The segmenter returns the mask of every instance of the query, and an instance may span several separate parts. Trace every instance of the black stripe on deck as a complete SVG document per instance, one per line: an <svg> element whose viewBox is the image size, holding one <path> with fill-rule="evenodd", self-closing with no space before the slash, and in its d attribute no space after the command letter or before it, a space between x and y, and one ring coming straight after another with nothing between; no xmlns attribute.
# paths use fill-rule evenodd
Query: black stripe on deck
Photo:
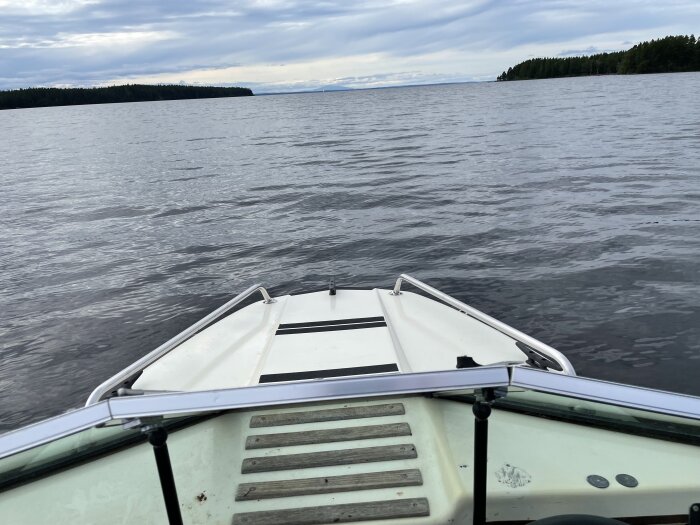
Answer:
<svg viewBox="0 0 700 525"><path fill-rule="evenodd" d="M382 327L386 327L387 325L385 321L378 321L376 322L346 324L342 324L325 326L315 326L304 328L296 328L278 329L274 335L284 335L306 333L324 332L333 331L350 330L371 328Z"/></svg>
<svg viewBox="0 0 700 525"><path fill-rule="evenodd" d="M354 318L345 319L321 321L305 322L280 324L278 329L298 328L302 328L316 326L326 326L344 324L363 323L385 321L384 316L380 316L376 317Z"/></svg>
<svg viewBox="0 0 700 525"><path fill-rule="evenodd" d="M270 383L277 382L327 378L358 375L393 372L399 372L396 362L391 364L387 364L344 368L295 372L271 374L265 374L260 376L259 383Z"/></svg>

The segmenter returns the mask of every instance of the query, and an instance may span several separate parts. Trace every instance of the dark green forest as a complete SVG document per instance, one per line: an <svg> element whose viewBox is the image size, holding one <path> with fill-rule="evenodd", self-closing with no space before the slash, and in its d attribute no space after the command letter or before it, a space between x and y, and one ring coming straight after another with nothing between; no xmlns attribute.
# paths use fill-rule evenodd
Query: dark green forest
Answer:
<svg viewBox="0 0 700 525"><path fill-rule="evenodd" d="M597 54L586 56L559 58L537 58L524 61L505 71L496 79L500 81L614 74L638 74L700 71L700 40L696 40L694 35L682 36L672 36L640 43L626 51Z"/></svg>
<svg viewBox="0 0 700 525"><path fill-rule="evenodd" d="M135 84L94 88L33 88L5 91L0 91L0 109L11 109L37 107L94 104L170 100L248 96L252 96L253 92L249 88L231 87L209 87L174 85L141 85Z"/></svg>

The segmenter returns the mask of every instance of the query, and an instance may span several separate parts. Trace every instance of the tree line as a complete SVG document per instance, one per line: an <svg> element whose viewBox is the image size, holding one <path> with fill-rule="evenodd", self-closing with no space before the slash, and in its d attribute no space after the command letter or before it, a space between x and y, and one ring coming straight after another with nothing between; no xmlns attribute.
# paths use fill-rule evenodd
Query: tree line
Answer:
<svg viewBox="0 0 700 525"><path fill-rule="evenodd" d="M92 104L170 100L227 97L252 96L253 92L249 88L233 87L214 87L171 85L144 85L135 84L106 87L86 88L49 88L41 87L4 91L0 91L0 109L7 109Z"/></svg>
<svg viewBox="0 0 700 525"><path fill-rule="evenodd" d="M693 35L687 36L681 35L667 37L640 43L626 51L562 58L538 58L526 60L510 68L497 77L497 81L614 74L634 74L700 71L700 40Z"/></svg>

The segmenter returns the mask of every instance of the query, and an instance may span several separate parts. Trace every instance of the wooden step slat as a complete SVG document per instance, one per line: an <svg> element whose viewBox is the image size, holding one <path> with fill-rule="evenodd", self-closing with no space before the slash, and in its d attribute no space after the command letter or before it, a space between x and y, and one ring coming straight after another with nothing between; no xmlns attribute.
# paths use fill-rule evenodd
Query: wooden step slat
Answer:
<svg viewBox="0 0 700 525"><path fill-rule="evenodd" d="M250 423L250 428L255 428L297 424L376 417L400 415L405 414L405 409L403 403L391 403L378 405L362 406L286 413L276 413L264 415L257 415L252 417Z"/></svg>
<svg viewBox="0 0 700 525"><path fill-rule="evenodd" d="M267 511L251 512L234 514L232 525L320 525L332 523L343 523L387 519L430 516L429 504L426 498L407 499L346 504Z"/></svg>
<svg viewBox="0 0 700 525"><path fill-rule="evenodd" d="M236 501L240 501L332 493L409 486L418 486L424 484L419 469L402 470L346 475L250 483L239 484L235 497Z"/></svg>
<svg viewBox="0 0 700 525"><path fill-rule="evenodd" d="M337 442L390 437L407 436L411 435L410 426L406 423L393 423L395 424L374 425L307 431L259 435L252 435L246 438L245 449L256 449Z"/></svg>
<svg viewBox="0 0 700 525"><path fill-rule="evenodd" d="M408 444L359 448L275 456L247 458L242 463L242 474L262 472L342 465L408 459L412 459L417 457L416 445Z"/></svg>

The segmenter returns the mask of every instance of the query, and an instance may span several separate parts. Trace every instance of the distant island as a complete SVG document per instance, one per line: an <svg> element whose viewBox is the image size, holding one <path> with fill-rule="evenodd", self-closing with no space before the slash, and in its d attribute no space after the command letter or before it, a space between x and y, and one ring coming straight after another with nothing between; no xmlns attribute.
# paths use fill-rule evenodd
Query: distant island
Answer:
<svg viewBox="0 0 700 525"><path fill-rule="evenodd" d="M175 85L145 85L133 84L106 87L84 88L32 88L4 91L0 91L0 110L5 109L111 103L211 98L249 96L253 96L253 92L249 88L233 87L210 87Z"/></svg>
<svg viewBox="0 0 700 525"><path fill-rule="evenodd" d="M562 58L538 58L526 60L510 68L497 77L498 81L520 80L612 74L635 74L681 72L700 71L700 39L696 40L694 35L687 36L679 35L640 43L626 51Z"/></svg>

